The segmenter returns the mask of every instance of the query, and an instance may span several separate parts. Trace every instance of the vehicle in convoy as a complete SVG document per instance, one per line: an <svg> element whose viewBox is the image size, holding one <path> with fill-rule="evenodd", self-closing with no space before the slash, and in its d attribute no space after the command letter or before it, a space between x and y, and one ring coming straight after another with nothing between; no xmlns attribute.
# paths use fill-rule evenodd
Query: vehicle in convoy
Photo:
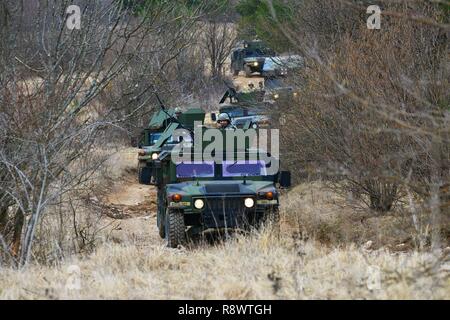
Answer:
<svg viewBox="0 0 450 320"><path fill-rule="evenodd" d="M254 40L252 41L244 41L242 46L232 51L231 56L231 71L234 76L238 75L240 71L245 71L246 76L250 76L254 72L262 73L265 61L267 57L273 57L277 54L271 49L265 45L262 41L258 40Z"/></svg>
<svg viewBox="0 0 450 320"><path fill-rule="evenodd" d="M167 112L159 111L155 112L150 121L147 127L141 133L138 144L138 148L142 148L149 147L155 144L156 142L167 127L172 121L171 117L174 115L174 110L168 110Z"/></svg>
<svg viewBox="0 0 450 320"><path fill-rule="evenodd" d="M151 184L155 176L155 168L154 164L160 152L165 148L170 148L177 144L180 141L174 141L173 137L173 133L178 129L193 130L196 122L200 123L202 125L204 124L205 116L205 112L201 109L195 108L191 108L180 114L178 118L174 118L171 113L166 114L166 111L160 110L167 116L168 124L163 132L159 133L156 142L151 145L143 147L139 152L138 157L138 181L142 184Z"/></svg>
<svg viewBox="0 0 450 320"><path fill-rule="evenodd" d="M297 55L289 55L285 56L281 56L266 58L261 75L266 78L275 77L282 77L286 76L290 73L303 67L304 65L304 60L301 56Z"/></svg>
<svg viewBox="0 0 450 320"><path fill-rule="evenodd" d="M161 237L165 239L168 246L174 248L185 243L188 235L195 235L207 230L246 229L259 226L270 219L277 221L279 216L279 189L290 187L290 173L278 170L274 173L269 170L277 159L268 154L256 149L251 149L247 146L242 149L234 148L231 155L226 152L220 153L216 152L214 160L205 159L203 153L190 152L181 160L177 161L172 158L171 150L174 146L170 147L166 145L155 161L156 175L153 184L157 186L158 198L157 226ZM221 132L226 136L225 130Z"/></svg>
<svg viewBox="0 0 450 320"><path fill-rule="evenodd" d="M238 128L257 128L263 125L269 124L270 119L267 115L268 106L263 102L265 93L263 90L255 90L247 92L237 92L235 88L227 84L228 88L219 103L221 106L219 110L219 114L223 113L227 113L230 117L232 125ZM212 112L211 119L216 122L216 114ZM228 98L230 102L226 102Z"/></svg>
<svg viewBox="0 0 450 320"><path fill-rule="evenodd" d="M298 91L292 86L285 83L285 79L273 77L265 79L264 85L265 89L264 101L271 104L282 101L286 101L288 102L298 98Z"/></svg>
<svg viewBox="0 0 450 320"><path fill-rule="evenodd" d="M226 113L230 116L231 124L237 128L253 128L255 129L270 123L270 119L268 115L265 114L265 108L256 106L250 107L240 106L237 105L233 106L224 106L219 109L219 113ZM213 120L217 115L213 114L212 113Z"/></svg>

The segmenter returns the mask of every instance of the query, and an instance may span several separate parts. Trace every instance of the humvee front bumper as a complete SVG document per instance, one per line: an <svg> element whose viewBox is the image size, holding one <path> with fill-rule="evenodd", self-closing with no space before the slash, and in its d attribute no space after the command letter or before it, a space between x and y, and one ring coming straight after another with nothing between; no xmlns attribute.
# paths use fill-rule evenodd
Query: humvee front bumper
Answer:
<svg viewBox="0 0 450 320"><path fill-rule="evenodd" d="M248 224L252 225L263 219L266 213L272 209L278 207L278 199L269 200L261 199L256 199L255 196L244 196L240 195L239 197L204 197L191 199L193 204L196 199L201 199L206 203L202 209L187 208L184 210L185 216L185 223L187 226L198 225L202 225L204 229L215 228L232 228L241 227ZM254 206L250 208L246 207L244 201L248 198L252 198L254 201Z"/></svg>

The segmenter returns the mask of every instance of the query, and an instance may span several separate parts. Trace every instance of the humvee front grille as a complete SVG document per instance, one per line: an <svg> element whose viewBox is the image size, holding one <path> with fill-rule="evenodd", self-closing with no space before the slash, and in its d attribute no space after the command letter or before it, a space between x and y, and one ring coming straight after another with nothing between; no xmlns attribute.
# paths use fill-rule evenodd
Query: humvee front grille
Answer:
<svg viewBox="0 0 450 320"><path fill-rule="evenodd" d="M241 225L247 221L249 217L249 215L255 211L254 207L249 209L244 206L244 201L245 197L222 197L220 198L206 198L205 205L202 215L204 226L210 228L223 228L228 227L233 228Z"/></svg>
<svg viewBox="0 0 450 320"><path fill-rule="evenodd" d="M213 193L237 193L241 190L240 189L238 184L210 184L205 186L206 192L210 194Z"/></svg>

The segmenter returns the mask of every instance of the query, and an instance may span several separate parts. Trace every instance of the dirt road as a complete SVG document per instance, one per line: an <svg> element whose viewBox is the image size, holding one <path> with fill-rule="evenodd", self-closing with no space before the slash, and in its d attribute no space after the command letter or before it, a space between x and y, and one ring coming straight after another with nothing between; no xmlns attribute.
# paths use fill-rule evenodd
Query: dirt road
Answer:
<svg viewBox="0 0 450 320"><path fill-rule="evenodd" d="M105 207L108 213L108 223L112 223L111 238L114 242L120 243L129 240L138 245L144 246L149 243L156 244L163 244L157 232L156 223L156 187L138 184L136 170L137 165L137 149L132 148L128 148L119 152L114 158L113 163L117 164L121 168L113 180L117 182L110 186L108 194L100 200L103 207Z"/></svg>

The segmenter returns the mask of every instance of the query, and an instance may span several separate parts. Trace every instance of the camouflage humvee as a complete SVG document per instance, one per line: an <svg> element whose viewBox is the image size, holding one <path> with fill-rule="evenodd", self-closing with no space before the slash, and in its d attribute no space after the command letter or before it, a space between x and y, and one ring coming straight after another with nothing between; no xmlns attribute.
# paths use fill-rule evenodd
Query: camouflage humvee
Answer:
<svg viewBox="0 0 450 320"><path fill-rule="evenodd" d="M158 133L158 139L150 145L146 146L139 151L138 160L138 181L142 184L152 184L155 174L154 162L157 158L159 154L165 146L172 147L179 142L172 140L173 133L178 129L183 128L187 130L194 130L194 122L204 123L205 113L202 109L191 108L181 114L177 119L173 118L172 113L167 114L163 111L158 112L156 115L158 115L157 119L164 119L168 124L163 132ZM166 118L160 114L163 112Z"/></svg>
<svg viewBox="0 0 450 320"><path fill-rule="evenodd" d="M216 161L205 160L203 154L193 152L188 154L189 161L180 161L172 158L171 149L167 147L159 154L154 166L158 168L154 182L158 190L158 201L157 224L160 236L165 239L168 247L176 247L185 243L188 235L195 235L209 229L221 230L256 227L269 219L278 220L279 194L279 187L286 188L290 186L290 172L269 172L267 159L276 160L268 154L263 155L257 150L246 147L242 150L235 148L231 156L239 156L239 160L229 161L229 155L226 151L221 154L216 153Z"/></svg>
<svg viewBox="0 0 450 320"><path fill-rule="evenodd" d="M138 147L143 148L148 147L154 145L164 131L172 121L171 117L174 115L174 110L169 110L165 112L161 110L156 112L155 112L150 121L147 127L142 132L139 140Z"/></svg>
<svg viewBox="0 0 450 320"><path fill-rule="evenodd" d="M294 101L298 98L298 90L292 86L286 83L284 79L280 78L270 77L271 78L266 78L264 83L265 87L265 93L264 100L269 103L273 103L283 101L287 103Z"/></svg>
<svg viewBox="0 0 450 320"><path fill-rule="evenodd" d="M238 128L252 128L256 129L262 125L269 124L270 120L267 114L270 107L264 102L265 90L257 90L246 92L237 92L235 88L228 84L227 83L228 89L219 102L220 106L219 113L226 113L229 115L233 125ZM212 112L211 117L214 122L216 118L216 114ZM226 102L228 98L230 102Z"/></svg>
<svg viewBox="0 0 450 320"><path fill-rule="evenodd" d="M275 56L276 54L273 50L267 47L262 41L258 40L252 40L254 41L244 42L243 48L239 48L234 50L231 55L231 71L235 77L238 75L240 71L245 71L246 76L250 76L254 72L262 73L265 61L266 58Z"/></svg>

